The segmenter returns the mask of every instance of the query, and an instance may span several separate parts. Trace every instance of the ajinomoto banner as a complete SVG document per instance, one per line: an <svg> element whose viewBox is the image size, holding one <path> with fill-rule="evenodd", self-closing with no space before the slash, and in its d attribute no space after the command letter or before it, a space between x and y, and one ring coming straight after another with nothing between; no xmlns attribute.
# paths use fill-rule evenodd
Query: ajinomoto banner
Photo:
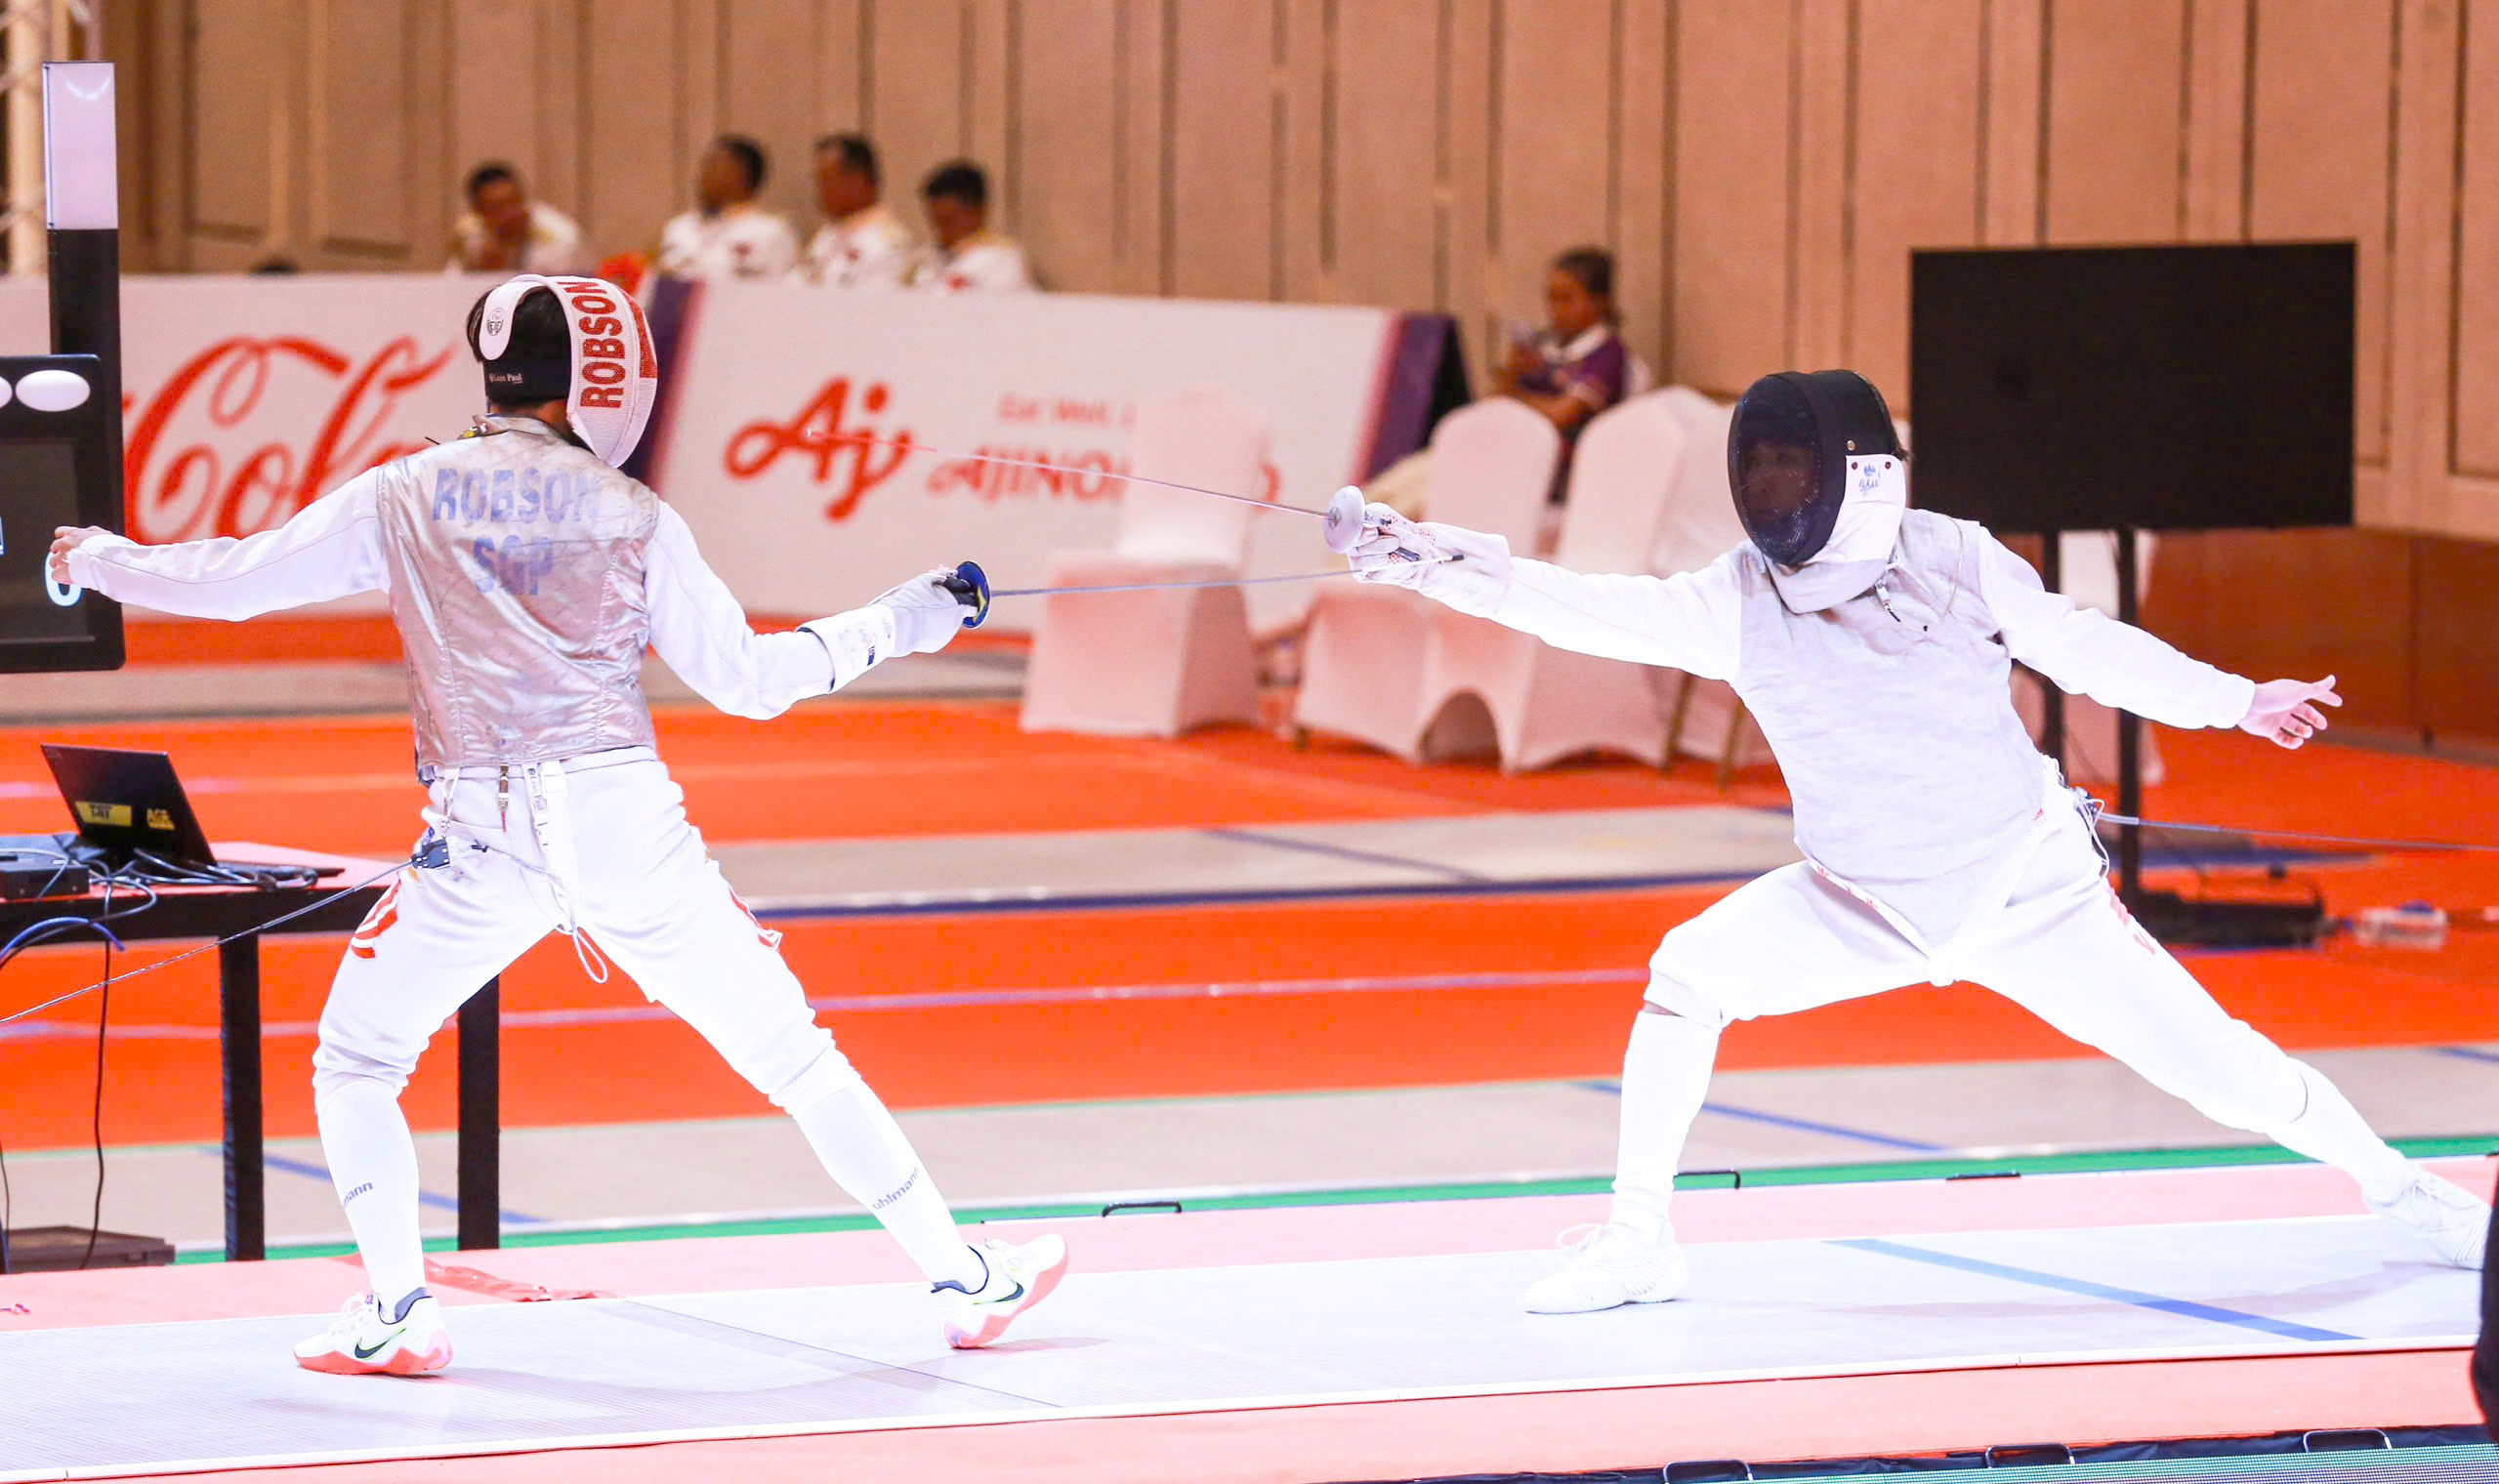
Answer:
<svg viewBox="0 0 2499 1484"><path fill-rule="evenodd" d="M804 284L729 282L702 286L685 327L652 483L687 515L709 558L751 608L806 614L852 605L921 569L976 558L1001 589L1041 586L1051 553L1110 545L1137 401L1158 391L1220 383L1266 410L1271 426L1270 464L1262 487L1232 493L1312 507L1368 472L1398 316L1365 309L1039 295L831 294ZM1252 575L1312 570L1331 564L1313 520L1284 515L1253 521L1247 568ZM1251 589L1254 624L1289 617L1310 596L1289 586ZM1033 604L1001 603L992 622L1002 628L1029 627Z"/></svg>
<svg viewBox="0 0 2499 1484"><path fill-rule="evenodd" d="M1137 400L1158 391L1221 383L1267 410L1272 457L1262 488L1236 492L1313 507L1372 468L1397 350L1399 315L1377 309L1046 295L977 296L838 293L796 282L672 287L652 304L663 355L662 399L635 467L688 518L709 560L752 612L799 618L854 606L919 569L977 558L1001 588L1041 585L1051 554L1110 545ZM494 276L319 275L133 277L122 284L128 533L152 544L271 529L360 471L463 432L483 404L479 375L462 338L466 312ZM1327 567L1315 521L1280 516L1253 521L1248 570L1259 575ZM49 345L42 280L0 282L0 345L33 352ZM1291 585L1251 590L1254 622L1289 619L1309 594ZM1029 626L1032 605L1002 603L992 622L1005 630ZM1422 425L1410 415L1395 422L1410 444ZM1058 466L1050 472L973 456Z"/></svg>

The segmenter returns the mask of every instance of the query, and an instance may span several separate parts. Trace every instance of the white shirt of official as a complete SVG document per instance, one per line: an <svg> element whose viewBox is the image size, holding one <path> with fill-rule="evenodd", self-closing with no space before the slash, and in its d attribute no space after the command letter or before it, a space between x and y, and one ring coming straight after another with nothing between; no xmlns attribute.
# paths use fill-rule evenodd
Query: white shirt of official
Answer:
<svg viewBox="0 0 2499 1484"><path fill-rule="evenodd" d="M926 292L954 293L971 291L1022 292L1034 290L1023 249L1015 240L984 230L964 239L949 253L934 253L923 259L914 271L910 287Z"/></svg>
<svg viewBox="0 0 2499 1484"><path fill-rule="evenodd" d="M589 272L593 267L585 253L581 229L571 218L541 200L529 204L529 230L518 262L509 266L508 271L562 275ZM448 273L481 270L479 263L491 236L483 220L473 211L464 213L453 226L452 255L444 269Z"/></svg>
<svg viewBox="0 0 2499 1484"><path fill-rule="evenodd" d="M804 270L811 281L833 288L896 288L904 285L919 255L919 242L899 216L881 203L820 226L807 245Z"/></svg>
<svg viewBox="0 0 2499 1484"><path fill-rule="evenodd" d="M786 275L798 263L799 245L794 229L781 215L746 203L710 215L691 209L669 220L663 227L656 267L662 274L685 279L771 278Z"/></svg>

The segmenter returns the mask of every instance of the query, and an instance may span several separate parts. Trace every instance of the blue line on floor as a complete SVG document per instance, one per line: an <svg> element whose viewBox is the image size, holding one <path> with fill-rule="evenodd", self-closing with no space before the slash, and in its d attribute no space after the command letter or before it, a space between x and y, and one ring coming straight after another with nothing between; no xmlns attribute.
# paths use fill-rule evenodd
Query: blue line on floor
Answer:
<svg viewBox="0 0 2499 1484"><path fill-rule="evenodd" d="M2499 1064L2499 1053L2472 1047L2452 1046L2427 1048L2437 1053L2456 1058L2487 1063Z"/></svg>
<svg viewBox="0 0 2499 1484"><path fill-rule="evenodd" d="M1198 830L1199 834L1216 839L1270 846L1367 864L1427 872L1454 882L1480 883L1490 879L1457 867L1325 843L1266 834L1250 829L1216 827Z"/></svg>
<svg viewBox="0 0 2499 1484"><path fill-rule="evenodd" d="M757 906L755 915L765 923L915 916L1122 909L1162 909L1305 901L1354 901L1389 897L1463 897L1631 891L1741 884L1763 874L1760 869L1635 876L1556 878L1517 881L1472 878L1352 886L1207 889L1184 892L1104 891L1033 896L947 896L849 905L839 902ZM1429 869L1413 862L1394 861L1395 865Z"/></svg>
<svg viewBox="0 0 2499 1484"><path fill-rule="evenodd" d="M284 1173L318 1179L326 1183L332 1180L331 1171L320 1165L264 1152L263 1166ZM421 1189L418 1195L419 1205L456 1212L459 1204L456 1199ZM545 1224L545 1219L505 1210L500 1214L503 1223L519 1225Z"/></svg>
<svg viewBox="0 0 2499 1484"><path fill-rule="evenodd" d="M1840 1239L1833 1244L1932 1265L1966 1271L2112 1302L2119 1302L2184 1317L2247 1329L2285 1339L2315 1341L2352 1340L2359 1337L2213 1305L2153 1295L1881 1239Z"/></svg>
<svg viewBox="0 0 2499 1484"><path fill-rule="evenodd" d="M1796 1131L1822 1134L1908 1152L1925 1153L1950 1152L1952 1146L1941 1145L1830 1124L1715 1102L1706 1102L1700 1111ZM1576 1083L1581 1088L1616 1096L1620 1094L1619 1082L1607 1080L1590 1080Z"/></svg>

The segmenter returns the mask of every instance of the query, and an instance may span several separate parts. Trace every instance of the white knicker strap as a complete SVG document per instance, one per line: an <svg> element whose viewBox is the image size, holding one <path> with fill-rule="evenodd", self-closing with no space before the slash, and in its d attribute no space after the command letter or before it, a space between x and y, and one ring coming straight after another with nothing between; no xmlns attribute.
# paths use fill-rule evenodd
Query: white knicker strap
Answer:
<svg viewBox="0 0 2499 1484"><path fill-rule="evenodd" d="M594 982L604 983L609 975L606 962L580 928L575 898L578 877L578 861L571 829L568 786L563 766L555 760L524 764L521 770L534 834L562 930L574 942L578 961Z"/></svg>

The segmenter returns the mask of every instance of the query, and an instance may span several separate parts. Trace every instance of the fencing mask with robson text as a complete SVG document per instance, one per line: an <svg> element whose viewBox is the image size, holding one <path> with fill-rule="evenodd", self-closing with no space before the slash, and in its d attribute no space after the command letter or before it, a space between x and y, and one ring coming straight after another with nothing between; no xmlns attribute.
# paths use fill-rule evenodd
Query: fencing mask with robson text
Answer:
<svg viewBox="0 0 2499 1484"><path fill-rule="evenodd" d="M1890 556L1906 501L1905 455L1880 391L1853 371L1828 370L1810 373L1784 372L1765 377L1750 386L1736 404L1729 433L1728 472L1739 516L1754 546L1770 561L1791 569L1815 560L1883 560Z"/></svg>
<svg viewBox="0 0 2499 1484"><path fill-rule="evenodd" d="M613 284L597 278L521 274L490 290L483 304L476 337L489 401L504 404L563 399L572 432L591 452L612 467L621 467L640 442L655 399L659 371L647 322L635 299ZM510 352L515 318L523 299L540 289L552 293L563 310L570 350L566 359L525 358Z"/></svg>

